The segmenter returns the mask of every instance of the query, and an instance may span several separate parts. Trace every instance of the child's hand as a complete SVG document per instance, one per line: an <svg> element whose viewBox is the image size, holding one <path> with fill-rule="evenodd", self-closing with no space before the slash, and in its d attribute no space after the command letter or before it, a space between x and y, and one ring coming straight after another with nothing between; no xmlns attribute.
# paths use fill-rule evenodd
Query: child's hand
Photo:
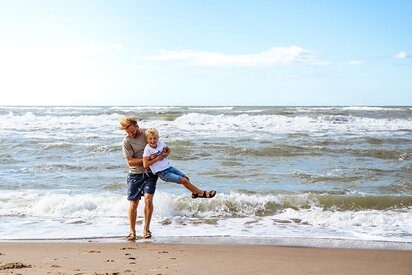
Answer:
<svg viewBox="0 0 412 275"><path fill-rule="evenodd" d="M162 151L161 155L162 155L163 158L166 158L170 153L170 149L167 147L165 147Z"/></svg>

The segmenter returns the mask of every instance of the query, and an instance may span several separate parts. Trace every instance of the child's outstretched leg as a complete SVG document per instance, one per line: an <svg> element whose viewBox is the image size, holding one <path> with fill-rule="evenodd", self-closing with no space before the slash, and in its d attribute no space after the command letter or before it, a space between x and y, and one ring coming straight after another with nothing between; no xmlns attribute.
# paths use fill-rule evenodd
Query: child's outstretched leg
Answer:
<svg viewBox="0 0 412 275"><path fill-rule="evenodd" d="M215 190L207 191L202 191L192 184L187 176L180 178L180 183L186 187L186 189L190 190L192 193L192 198L212 198L216 195L216 191Z"/></svg>

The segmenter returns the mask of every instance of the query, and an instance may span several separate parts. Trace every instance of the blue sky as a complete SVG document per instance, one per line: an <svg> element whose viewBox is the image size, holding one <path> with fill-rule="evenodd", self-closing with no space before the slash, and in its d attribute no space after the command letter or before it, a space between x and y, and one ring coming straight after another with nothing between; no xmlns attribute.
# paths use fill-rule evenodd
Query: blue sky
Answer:
<svg viewBox="0 0 412 275"><path fill-rule="evenodd" d="M208 1L148 1L82 1L76 0L44 1L0 0L0 105L274 105L412 105L412 16L412 1L350 1L292 1Z"/></svg>

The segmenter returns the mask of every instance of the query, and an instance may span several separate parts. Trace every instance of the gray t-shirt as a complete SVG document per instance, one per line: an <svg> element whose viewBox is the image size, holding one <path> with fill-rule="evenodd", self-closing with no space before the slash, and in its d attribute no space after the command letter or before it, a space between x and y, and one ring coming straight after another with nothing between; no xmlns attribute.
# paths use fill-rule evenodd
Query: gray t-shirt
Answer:
<svg viewBox="0 0 412 275"><path fill-rule="evenodd" d="M129 157L138 158L142 158L144 149L147 143L146 141L145 134L144 136L145 129L139 129L139 130L141 134L135 138L128 136L126 136L123 140L123 154L126 159ZM130 166L129 164L129 173L137 174L144 173L146 169L141 165L137 166Z"/></svg>

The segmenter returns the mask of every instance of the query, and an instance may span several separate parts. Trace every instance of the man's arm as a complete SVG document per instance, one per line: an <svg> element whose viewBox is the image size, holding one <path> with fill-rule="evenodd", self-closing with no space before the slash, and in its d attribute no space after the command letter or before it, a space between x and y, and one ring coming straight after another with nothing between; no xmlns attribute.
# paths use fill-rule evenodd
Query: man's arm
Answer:
<svg viewBox="0 0 412 275"><path fill-rule="evenodd" d="M131 157L127 157L127 161L129 166L143 166L143 158L137 158Z"/></svg>
<svg viewBox="0 0 412 275"><path fill-rule="evenodd" d="M129 166L142 166L143 164L142 158L135 158L133 157L134 153L134 151L130 143L125 139L123 141L123 154L126 159Z"/></svg>

